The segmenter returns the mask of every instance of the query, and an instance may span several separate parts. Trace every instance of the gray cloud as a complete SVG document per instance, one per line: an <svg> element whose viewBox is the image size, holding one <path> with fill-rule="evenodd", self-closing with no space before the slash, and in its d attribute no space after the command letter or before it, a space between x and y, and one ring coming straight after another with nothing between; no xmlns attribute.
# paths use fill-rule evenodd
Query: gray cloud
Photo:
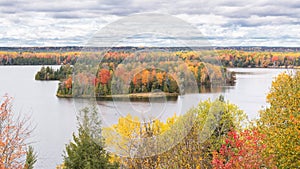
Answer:
<svg viewBox="0 0 300 169"><path fill-rule="evenodd" d="M300 0L289 1L289 2L277 0L263 0L255 2L240 0L217 0L213 1L199 0L193 0L172 2L168 0L147 0L143 1L137 0L89 0L85 1L73 0L56 0L52 1L42 0L35 0L31 1L21 0L0 0L0 31L3 32L0 36L0 46L13 45L61 45L84 45L86 39L88 39L94 32L107 24L125 16L137 13L150 12L156 12L174 15L197 27L211 40L213 44L219 45L244 44L254 45L279 43L283 45L299 45L300 15Z"/></svg>

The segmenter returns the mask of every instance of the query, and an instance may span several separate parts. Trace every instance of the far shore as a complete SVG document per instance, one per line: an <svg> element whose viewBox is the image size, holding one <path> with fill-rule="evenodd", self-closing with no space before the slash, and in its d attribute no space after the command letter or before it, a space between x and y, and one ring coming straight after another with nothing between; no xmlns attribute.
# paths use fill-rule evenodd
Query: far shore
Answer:
<svg viewBox="0 0 300 169"><path fill-rule="evenodd" d="M289 65L287 66L268 66L264 67L262 66L258 66L250 67L252 66L244 67L225 67L229 69L232 68L251 68L249 69L255 68L270 69L300 69L300 66L295 66ZM29 65L25 64L27 65L23 64L25 65L20 64L14 65L4 65L0 64L0 66L42 66L46 67L49 66L47 67L56 66L62 66L65 64L57 64L49 65L35 64ZM43 80L46 81L48 80Z"/></svg>
<svg viewBox="0 0 300 169"><path fill-rule="evenodd" d="M127 98L132 99L143 99L154 98L171 97L178 97L179 95L178 93L174 93L158 92L150 92L146 93L139 93L125 94L107 95L95 96L95 97L88 95L76 96L76 98L89 98L106 99L123 99ZM57 97L62 98L74 98L74 96L72 95L66 95L56 94Z"/></svg>

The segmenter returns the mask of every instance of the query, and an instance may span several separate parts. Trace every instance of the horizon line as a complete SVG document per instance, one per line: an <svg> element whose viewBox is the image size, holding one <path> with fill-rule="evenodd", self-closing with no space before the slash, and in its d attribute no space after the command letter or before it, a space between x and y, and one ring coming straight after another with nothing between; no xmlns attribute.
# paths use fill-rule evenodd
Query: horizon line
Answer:
<svg viewBox="0 0 300 169"><path fill-rule="evenodd" d="M95 46L87 46L67 45L63 45L61 46L0 46L0 48L70 48L74 47L79 48L227 48L242 47L246 47L267 48L300 48L300 46L275 46L259 45L255 46L257 45L231 45L225 46L227 45L221 46L110 46L112 47L104 46L99 47Z"/></svg>

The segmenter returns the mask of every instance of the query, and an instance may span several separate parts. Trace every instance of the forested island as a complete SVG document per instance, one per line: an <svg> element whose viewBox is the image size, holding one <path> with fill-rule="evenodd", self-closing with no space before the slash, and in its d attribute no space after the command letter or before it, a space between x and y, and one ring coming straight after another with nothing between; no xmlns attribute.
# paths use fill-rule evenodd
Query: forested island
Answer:
<svg viewBox="0 0 300 169"><path fill-rule="evenodd" d="M190 86L196 86L198 92L204 88L210 87L212 83L220 85L233 84L235 79L234 73L228 72L226 68L218 64L217 59L207 59L199 56L193 51L174 52L156 51L141 52L137 54L129 51L110 51L103 54L100 65L91 66L94 62L98 64L97 60L89 60L83 59L84 63L78 62L74 65L76 70L73 76L64 74L60 79L57 95L59 97L86 97L109 98L113 96L122 98L128 96L133 98L158 97L162 94L172 97L189 92ZM40 78L42 74L56 75L50 68L42 68L37 74ZM97 53L85 53L85 56L89 55L93 58ZM67 72L61 71L71 67L62 66L60 70L56 71ZM42 76L46 80L48 76Z"/></svg>

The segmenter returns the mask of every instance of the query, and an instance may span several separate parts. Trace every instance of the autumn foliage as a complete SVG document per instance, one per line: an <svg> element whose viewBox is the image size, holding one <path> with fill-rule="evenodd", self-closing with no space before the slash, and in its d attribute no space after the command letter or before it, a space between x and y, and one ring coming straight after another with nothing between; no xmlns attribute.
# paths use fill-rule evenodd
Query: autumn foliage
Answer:
<svg viewBox="0 0 300 169"><path fill-rule="evenodd" d="M76 96L98 96L100 97L110 95L140 93L146 93L158 90L167 93L178 93L190 92L183 89L195 88L193 86L199 87L199 89L205 87L209 88L212 83L216 85L234 82L234 77L224 68L217 64L219 62L211 63L201 59L201 54L189 51L179 52L167 52L159 51L141 52L137 54L130 51L122 51L112 52L112 51L104 54L100 64L98 63L93 53L87 53L87 59L82 61L78 61L74 67L75 74L73 87L78 87L71 93L67 86L61 83L58 90L58 96L69 96L72 94ZM85 81L91 82L93 83L82 83ZM62 81L66 81L68 79L61 79ZM78 76L76 75L83 75L86 77ZM96 63L95 65L88 65ZM83 81L80 79L87 79Z"/></svg>
<svg viewBox="0 0 300 169"><path fill-rule="evenodd" d="M12 103L11 105L12 97L4 96L2 102L0 106L0 169L23 169L24 165L26 153L26 148L27 146L26 139L28 139L30 132L27 119L22 119L19 117L14 117L12 110Z"/></svg>
<svg viewBox="0 0 300 169"><path fill-rule="evenodd" d="M142 122L136 117L129 115L120 118L118 123L108 128L103 129L106 145L110 147L117 154L122 154L121 158L116 156L115 160L118 161L123 168L145 168L150 169L155 168L159 169L170 168L211 168L212 152L219 150L223 141L226 137L228 132L232 129L240 130L240 124L245 121L245 114L234 105L217 100L213 101L208 100L206 101L200 102L198 106L192 109L182 116L175 116L168 118L165 122L157 119L146 123ZM151 140L148 145L145 140L139 143L139 138L153 138L154 144ZM157 154L157 150L165 149L166 151ZM190 128L185 135L183 134L187 128ZM210 133L209 137L205 137L207 133ZM135 154L129 154L134 150ZM159 144L159 148L154 146ZM143 156L148 154L151 156Z"/></svg>
<svg viewBox="0 0 300 169"><path fill-rule="evenodd" d="M0 65L51 65L70 64L74 64L79 54L79 52L60 52L62 51L55 52L39 51L41 52L26 51L22 52L16 51L0 51Z"/></svg>
<svg viewBox="0 0 300 169"><path fill-rule="evenodd" d="M67 89L70 89L72 86L72 77L70 77L64 82Z"/></svg>
<svg viewBox="0 0 300 169"><path fill-rule="evenodd" d="M265 134L264 142L267 146L265 154L269 155L273 155L276 165L280 168L298 168L300 165L300 98L300 73L299 71L294 74L290 73L285 73L281 74L273 81L271 89L267 97L270 107L260 112L260 118L258 121L258 125L261 133Z"/></svg>
<svg viewBox="0 0 300 169"><path fill-rule="evenodd" d="M99 76L99 82L102 84L107 84L110 79L111 78L110 73L108 69L101 69L99 72L98 78Z"/></svg>
<svg viewBox="0 0 300 169"><path fill-rule="evenodd" d="M260 133L255 129L248 129L240 132L234 131L230 131L227 138L225 139L225 143L223 144L218 152L217 151L213 152L213 158L212 163L215 169L239 169L241 168L246 169L258 169L263 167L272 168L276 168L272 163L272 156L266 157L263 155L263 151L266 149L266 145L263 142L264 135Z"/></svg>
<svg viewBox="0 0 300 169"><path fill-rule="evenodd" d="M108 130L104 129L105 133L112 129L123 136L127 137L126 141L117 139L118 137L111 135L107 135L106 144L110 146L114 146L114 150L119 148L123 151L132 148L131 145L135 145L136 137L145 137L158 136L163 132L170 130L176 122L181 120L191 112L196 120L188 135L180 142L164 153L142 158L122 157L115 158L124 168L139 168L141 165L144 168L204 168L227 169L239 169L282 168L295 168L299 167L300 147L299 143L300 133L300 121L299 117L300 105L300 80L300 73L296 72L294 75L285 73L278 76L272 84L271 90L267 97L270 107L260 112L261 118L251 125L247 126L242 123L244 116L234 105L218 101L212 102L208 101L202 102L195 108L188 111L185 115L169 119L166 123L156 120L148 125L143 125L136 119L130 116L119 119L119 123ZM208 118L216 124L210 137L203 142L198 136L203 132L205 121ZM147 146L137 148L140 152L151 151L151 148L147 150ZM166 144L172 140L172 136L163 143ZM213 116L208 115L211 110L214 110ZM179 124L180 128L185 128ZM218 121L215 121L217 116Z"/></svg>
<svg viewBox="0 0 300 169"><path fill-rule="evenodd" d="M276 68L281 67L281 68L288 67L295 67L300 66L300 56L299 52L270 52L252 51L232 50L219 50L218 52L217 50L218 56L224 66L229 67L260 67L264 68L268 67L272 67Z"/></svg>

